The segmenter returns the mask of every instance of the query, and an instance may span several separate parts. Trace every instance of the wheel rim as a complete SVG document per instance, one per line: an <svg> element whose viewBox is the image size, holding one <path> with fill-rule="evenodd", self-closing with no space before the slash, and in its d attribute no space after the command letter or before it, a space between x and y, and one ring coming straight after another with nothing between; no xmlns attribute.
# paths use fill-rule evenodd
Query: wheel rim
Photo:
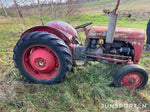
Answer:
<svg viewBox="0 0 150 112"><path fill-rule="evenodd" d="M35 78L41 80L46 80L51 79L56 76L60 68L60 62L57 55L56 54L53 50L46 46L42 45L35 45L30 47L24 52L23 59L23 64L25 68L29 73L31 75Z"/></svg>
<svg viewBox="0 0 150 112"><path fill-rule="evenodd" d="M126 77L125 75L121 81L121 85L122 87L126 87L131 89L135 89L141 85L143 81L143 78L141 74L137 73L129 73L131 74L127 74Z"/></svg>

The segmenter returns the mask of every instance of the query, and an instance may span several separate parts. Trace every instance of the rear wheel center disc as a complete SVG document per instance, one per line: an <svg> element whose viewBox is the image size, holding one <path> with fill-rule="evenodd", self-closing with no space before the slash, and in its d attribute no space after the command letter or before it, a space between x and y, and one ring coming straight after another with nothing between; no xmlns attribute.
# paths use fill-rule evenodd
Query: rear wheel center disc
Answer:
<svg viewBox="0 0 150 112"><path fill-rule="evenodd" d="M30 56L29 57L30 63L33 68L38 72L43 73L50 73L55 69L56 65L55 56L54 57L53 53L51 53L45 49L39 48L38 48L33 51L32 52Z"/></svg>

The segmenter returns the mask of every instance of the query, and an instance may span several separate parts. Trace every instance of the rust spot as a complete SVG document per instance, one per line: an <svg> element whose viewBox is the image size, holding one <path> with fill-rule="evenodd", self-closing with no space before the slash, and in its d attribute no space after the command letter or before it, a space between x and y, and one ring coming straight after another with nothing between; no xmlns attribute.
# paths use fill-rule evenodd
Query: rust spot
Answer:
<svg viewBox="0 0 150 112"><path fill-rule="evenodd" d="M121 39L123 38L128 39L134 39L138 40L136 39L141 39L145 40L145 31L143 30L138 29L130 28L117 27L115 32L115 36L113 37ZM107 27L99 26L94 26L90 28L90 31L89 29L85 30L85 32L88 38L98 38L105 37L106 39L107 30L108 28Z"/></svg>
<svg viewBox="0 0 150 112"><path fill-rule="evenodd" d="M135 45L138 43L134 41L133 40L132 44Z"/></svg>
<svg viewBox="0 0 150 112"><path fill-rule="evenodd" d="M65 22L61 21L52 21L44 25L46 26L53 27L60 30L73 36L73 37L77 36L77 32L76 31L72 26Z"/></svg>

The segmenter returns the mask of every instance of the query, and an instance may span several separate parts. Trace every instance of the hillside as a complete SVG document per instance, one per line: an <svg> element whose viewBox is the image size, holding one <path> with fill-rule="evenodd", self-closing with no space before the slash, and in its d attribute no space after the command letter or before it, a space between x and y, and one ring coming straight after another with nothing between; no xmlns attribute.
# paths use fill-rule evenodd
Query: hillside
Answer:
<svg viewBox="0 0 150 112"><path fill-rule="evenodd" d="M127 0L122 4L120 6L120 10L141 10L150 12L150 1L148 0Z"/></svg>
<svg viewBox="0 0 150 112"><path fill-rule="evenodd" d="M121 0L121 2L119 7L119 11L121 11L123 13L131 13L137 15L141 14L139 15L143 16L150 17L149 14L150 16L150 4L149 0ZM92 13L92 14L95 13L95 14L102 13L102 10L105 9L113 9L116 3L116 0L100 0L102 1L89 2L84 4L82 8L82 12L83 11L82 13Z"/></svg>
<svg viewBox="0 0 150 112"><path fill-rule="evenodd" d="M137 10L141 9L149 11L148 10L150 11L150 6L149 8L150 4L149 0L121 0L120 10L129 10L127 9ZM93 7L104 7L106 4L106 8L105 6L106 9L108 4L115 5L115 4L117 0L101 0L99 1L89 2L84 4L84 8Z"/></svg>
<svg viewBox="0 0 150 112"><path fill-rule="evenodd" d="M116 1L114 0L99 0L101 1L88 2L83 5L83 9L84 8L94 7L101 6L110 4Z"/></svg>

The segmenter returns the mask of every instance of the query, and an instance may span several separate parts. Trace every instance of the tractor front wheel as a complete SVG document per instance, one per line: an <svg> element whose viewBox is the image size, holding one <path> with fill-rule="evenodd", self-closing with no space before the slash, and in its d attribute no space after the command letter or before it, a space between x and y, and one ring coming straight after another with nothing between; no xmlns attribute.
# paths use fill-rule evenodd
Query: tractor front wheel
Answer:
<svg viewBox="0 0 150 112"><path fill-rule="evenodd" d="M71 52L69 48L62 39L58 38L57 36L50 33L44 32L33 32L28 34L19 40L14 49L14 54L13 58L15 62L15 66L19 69L20 73L28 80L35 83L50 84L54 84L63 81L68 74L72 66L72 56Z"/></svg>
<svg viewBox="0 0 150 112"><path fill-rule="evenodd" d="M121 68L115 73L114 78L114 83L115 87L125 87L131 89L139 89L143 87L144 87L148 80L148 75L145 69L140 66L136 65L127 65Z"/></svg>

